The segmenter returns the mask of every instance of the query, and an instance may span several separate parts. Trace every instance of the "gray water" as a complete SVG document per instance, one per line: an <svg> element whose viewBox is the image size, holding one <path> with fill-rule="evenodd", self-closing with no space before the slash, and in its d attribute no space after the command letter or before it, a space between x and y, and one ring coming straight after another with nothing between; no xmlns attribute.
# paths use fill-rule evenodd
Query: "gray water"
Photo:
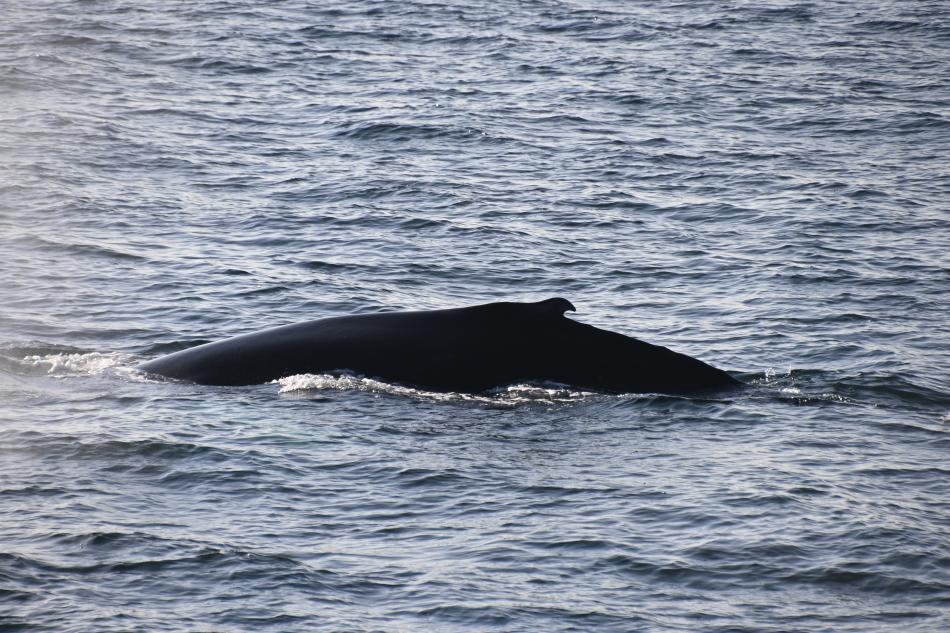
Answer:
<svg viewBox="0 0 950 633"><path fill-rule="evenodd" d="M944 631L950 629L950 326L950 168L950 13L942 2L274 2L5 1L0 11L0 631ZM729 370L751 388L712 399L585 393L550 385L521 385L479 397L426 393L361 377L304 376L253 387L218 388L149 379L132 369L144 359L218 338L325 316L553 297L565 296L579 308L576 319L673 348Z"/></svg>

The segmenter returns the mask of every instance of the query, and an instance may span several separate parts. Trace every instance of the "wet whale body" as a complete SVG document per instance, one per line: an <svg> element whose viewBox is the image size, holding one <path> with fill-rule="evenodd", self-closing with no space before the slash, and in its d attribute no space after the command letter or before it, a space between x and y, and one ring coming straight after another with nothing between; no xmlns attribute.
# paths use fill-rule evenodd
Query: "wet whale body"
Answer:
<svg viewBox="0 0 950 633"><path fill-rule="evenodd" d="M352 373L428 390L477 393L518 383L557 383L595 391L682 394L734 387L741 384L725 372L689 356L567 318L564 312L576 310L567 299L554 298L534 303L501 302L454 309L378 313L329 318L278 327L189 348L143 363L138 369L149 373L209 385L240 385L259 384L292 375Z"/></svg>

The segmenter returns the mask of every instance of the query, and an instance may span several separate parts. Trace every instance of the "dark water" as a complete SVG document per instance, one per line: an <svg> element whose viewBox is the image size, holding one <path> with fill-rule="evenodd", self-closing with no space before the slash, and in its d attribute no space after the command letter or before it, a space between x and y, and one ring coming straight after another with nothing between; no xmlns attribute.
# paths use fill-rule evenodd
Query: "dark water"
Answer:
<svg viewBox="0 0 950 633"><path fill-rule="evenodd" d="M52 2L7 0L0 32L0 631L941 631L950 629L950 267L950 13L943 2L466 2ZM753 388L715 401L634 394L619 397L524 386L483 398L427 394L361 379L308 376L256 387L218 388L147 381L130 368L143 359L223 336L325 315L553 297L572 299L581 320L672 347L730 370Z"/></svg>

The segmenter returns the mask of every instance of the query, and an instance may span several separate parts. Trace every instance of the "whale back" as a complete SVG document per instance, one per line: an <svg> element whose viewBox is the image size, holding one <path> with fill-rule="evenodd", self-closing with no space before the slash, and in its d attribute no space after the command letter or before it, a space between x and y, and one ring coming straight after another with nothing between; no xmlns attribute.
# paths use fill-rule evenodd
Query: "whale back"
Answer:
<svg viewBox="0 0 950 633"><path fill-rule="evenodd" d="M295 374L345 371L434 388L455 386L469 390L482 390L498 380L489 376L523 374L522 363L504 362L501 357L513 346L525 348L524 337L554 319L562 319L563 311L574 309L566 299L551 299L535 303L500 302L462 308L426 311L386 312L327 318L268 329L190 348L144 363L139 369L147 372L203 384L224 385L256 384Z"/></svg>
<svg viewBox="0 0 950 633"><path fill-rule="evenodd" d="M580 323L563 316L575 306L561 297L532 303L501 302L444 310L377 313L328 318L274 328L186 349L140 365L143 371L204 384L221 385L257 384L296 374L350 372L423 388L444 391L477 392L516 383L543 381L614 392L633 391L683 392L736 384L728 374L690 357L627 336Z"/></svg>

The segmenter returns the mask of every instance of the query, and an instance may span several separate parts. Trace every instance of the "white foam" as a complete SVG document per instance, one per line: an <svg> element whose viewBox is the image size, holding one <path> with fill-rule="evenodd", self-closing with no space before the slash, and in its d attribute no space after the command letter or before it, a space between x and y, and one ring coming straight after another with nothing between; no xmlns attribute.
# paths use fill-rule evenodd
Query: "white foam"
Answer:
<svg viewBox="0 0 950 633"><path fill-rule="evenodd" d="M773 367L768 367L764 373L764 382L769 383L779 375L778 370ZM789 377L792 373L792 369L789 365L782 375L784 377Z"/></svg>
<svg viewBox="0 0 950 633"><path fill-rule="evenodd" d="M388 383L356 375L300 374L279 379L273 382L279 385L279 393L284 394L312 390L351 390L407 396L429 400L478 402L495 405L513 405L532 402L539 403L574 402L596 394L590 392L576 391L560 386L514 385L483 395L476 395L454 392L435 392Z"/></svg>
<svg viewBox="0 0 950 633"><path fill-rule="evenodd" d="M111 370L128 368L132 360L130 355L115 352L109 353L91 352L87 353L65 353L42 355L32 355L24 358L23 362L40 367L47 366L47 373L59 377L73 375L98 375Z"/></svg>
<svg viewBox="0 0 950 633"><path fill-rule="evenodd" d="M600 395L594 392L575 390L563 385L553 385L549 386L539 385L518 384L507 387L502 394L510 398L527 401L534 400L542 400L556 402L569 402L579 400L593 396Z"/></svg>

